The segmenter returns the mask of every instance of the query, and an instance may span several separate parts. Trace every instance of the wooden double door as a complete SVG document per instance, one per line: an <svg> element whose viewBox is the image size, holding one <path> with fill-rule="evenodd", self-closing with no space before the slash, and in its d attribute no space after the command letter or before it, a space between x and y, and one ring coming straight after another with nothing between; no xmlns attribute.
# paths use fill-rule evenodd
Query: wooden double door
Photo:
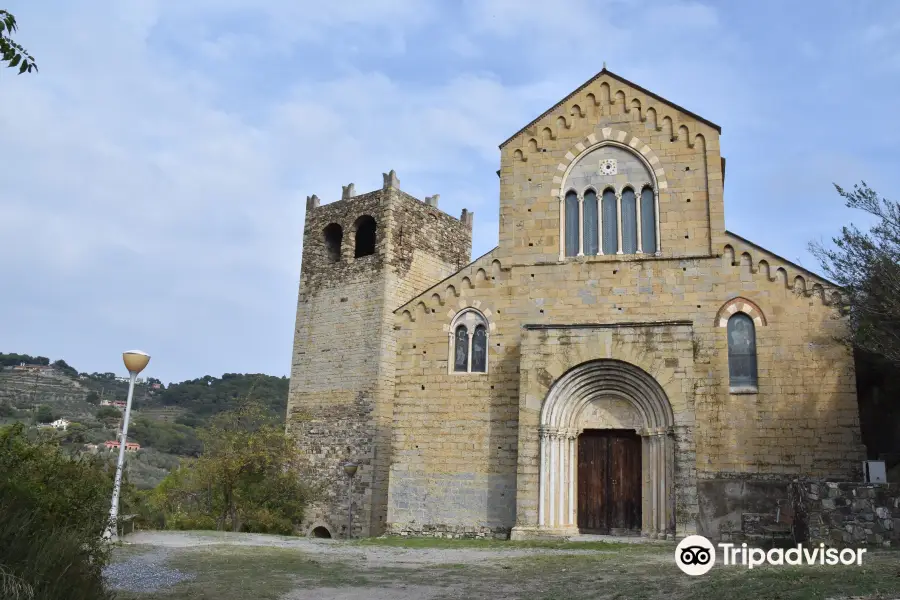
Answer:
<svg viewBox="0 0 900 600"><path fill-rule="evenodd" d="M641 438L632 430L587 430L578 437L578 471L577 490L578 526L581 532L619 535L639 534L641 530Z"/></svg>

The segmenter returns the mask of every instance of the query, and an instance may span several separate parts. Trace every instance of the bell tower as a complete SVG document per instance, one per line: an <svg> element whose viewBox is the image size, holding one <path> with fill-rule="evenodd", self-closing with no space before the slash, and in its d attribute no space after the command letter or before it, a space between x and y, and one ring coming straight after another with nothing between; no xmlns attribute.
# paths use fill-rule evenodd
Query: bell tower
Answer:
<svg viewBox="0 0 900 600"><path fill-rule="evenodd" d="M302 532L340 537L381 535L386 523L394 386L395 339L393 310L410 298L458 270L470 261L473 214L464 210L459 220L438 210L438 195L428 197L423 202L401 191L395 171L388 172L381 189L357 195L353 183L343 187L341 200L323 205L315 195L307 198L302 260L286 425L304 453L309 483L319 492L301 523ZM342 465L350 462L359 466L351 481ZM347 528L351 502L353 515L352 532Z"/></svg>

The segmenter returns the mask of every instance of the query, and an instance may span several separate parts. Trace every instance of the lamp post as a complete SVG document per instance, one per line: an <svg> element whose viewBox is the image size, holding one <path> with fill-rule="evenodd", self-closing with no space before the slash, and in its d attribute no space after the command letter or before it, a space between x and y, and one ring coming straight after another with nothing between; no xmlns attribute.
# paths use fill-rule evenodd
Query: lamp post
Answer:
<svg viewBox="0 0 900 600"><path fill-rule="evenodd" d="M117 540L117 525L120 491L127 440L127 434L136 376L148 365L150 359L150 355L138 350L123 352L123 360L130 377L125 413L121 434L119 440L119 454L115 476L113 493L108 525L103 535L104 540Z"/></svg>
<svg viewBox="0 0 900 600"><path fill-rule="evenodd" d="M343 468L348 477L348 515L347 538L352 538L352 482L358 468L358 465L350 462L343 464Z"/></svg>

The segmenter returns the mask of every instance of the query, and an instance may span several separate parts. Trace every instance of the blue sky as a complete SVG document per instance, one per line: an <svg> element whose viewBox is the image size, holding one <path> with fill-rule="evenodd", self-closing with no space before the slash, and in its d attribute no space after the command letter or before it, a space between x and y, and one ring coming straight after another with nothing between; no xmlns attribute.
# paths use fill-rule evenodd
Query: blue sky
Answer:
<svg viewBox="0 0 900 600"><path fill-rule="evenodd" d="M497 242L499 143L600 70L603 66L722 126L722 151L728 162L725 191L727 228L787 258L816 269L805 247L810 240L830 238L844 223L866 221L844 207L830 183L849 186L863 179L888 197L895 192L900 152L900 123L893 110L900 92L900 3L828 1L683 2L676 0L554 0L498 0L468 1L378 0L319 2L292 0L92 0L87 2L6 0L21 24L18 39L36 56L40 74L16 77L11 70L0 71L0 242L4 259L0 264L0 350L64 358L81 371L123 371L120 351L138 347L154 355L146 374L170 381L229 372L289 373L306 195L315 193L326 203L340 198L341 186L353 181L360 192L381 187L381 173L396 168L403 189L419 197L441 193L441 208L456 216L464 206L475 212L475 257Z"/></svg>

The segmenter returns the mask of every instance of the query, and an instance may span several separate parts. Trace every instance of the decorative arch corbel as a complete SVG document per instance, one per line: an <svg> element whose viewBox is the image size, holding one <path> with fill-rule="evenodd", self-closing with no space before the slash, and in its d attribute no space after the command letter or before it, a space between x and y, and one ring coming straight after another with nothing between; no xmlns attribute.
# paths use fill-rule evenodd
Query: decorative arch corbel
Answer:
<svg viewBox="0 0 900 600"><path fill-rule="evenodd" d="M742 312L751 317L757 327L767 325L767 321L764 314L757 304L748 299L741 297L737 297L728 301L721 307L717 313L715 321L716 326L724 328L727 327L728 319L737 312Z"/></svg>

